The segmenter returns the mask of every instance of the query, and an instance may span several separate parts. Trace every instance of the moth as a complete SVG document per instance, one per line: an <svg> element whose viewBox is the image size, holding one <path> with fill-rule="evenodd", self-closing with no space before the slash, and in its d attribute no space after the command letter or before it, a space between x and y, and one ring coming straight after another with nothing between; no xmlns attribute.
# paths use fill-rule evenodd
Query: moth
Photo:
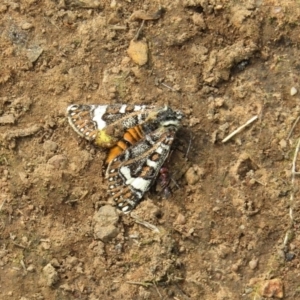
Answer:
<svg viewBox="0 0 300 300"><path fill-rule="evenodd" d="M167 106L161 107L142 105L128 105L124 104L116 105L80 105L74 104L67 107L67 116L70 126L81 136L97 146L109 149L106 161L107 167L105 177L108 182L108 194L114 201L117 207L124 212L129 212L140 202L144 195L154 183L164 163L170 152L171 147L184 115L181 111L176 111Z"/></svg>

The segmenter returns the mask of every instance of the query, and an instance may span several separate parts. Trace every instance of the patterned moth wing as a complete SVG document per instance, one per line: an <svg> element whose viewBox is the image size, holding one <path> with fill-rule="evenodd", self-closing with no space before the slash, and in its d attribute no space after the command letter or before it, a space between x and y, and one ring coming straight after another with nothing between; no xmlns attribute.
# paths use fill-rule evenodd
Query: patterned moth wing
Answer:
<svg viewBox="0 0 300 300"><path fill-rule="evenodd" d="M159 171L165 160L169 154L170 148L180 124L183 114L179 111L175 111L167 106L163 107L157 107L141 105L70 105L67 110L67 114L69 122L72 128L81 136L101 147L110 148L106 161L108 166L106 173L109 183L109 187L108 191L110 195L117 204L117 206L125 212L128 212L134 208L155 181Z"/></svg>
<svg viewBox="0 0 300 300"><path fill-rule="evenodd" d="M130 212L141 200L144 194L148 191L155 181L160 170L164 162L168 156L177 130L176 126L171 126L169 127L162 127L146 135L144 139L128 148L110 162L106 172L106 177L108 180L108 193L115 202L118 208L125 212Z"/></svg>
<svg viewBox="0 0 300 300"><path fill-rule="evenodd" d="M134 144L143 138L148 134L159 128L163 122L167 127L176 124L184 115L179 111L174 111L167 106L163 107L157 107L141 105L70 105L67 110L67 114L69 122L72 128L81 136L101 147L111 148L107 157L106 163L110 162L121 153L130 146Z"/></svg>
<svg viewBox="0 0 300 300"><path fill-rule="evenodd" d="M154 107L142 105L79 105L76 104L68 106L67 113L68 120L72 128L81 136L101 147L110 148L115 145L128 129L132 128L137 125L144 123L148 117L149 120L149 115L153 114Z"/></svg>

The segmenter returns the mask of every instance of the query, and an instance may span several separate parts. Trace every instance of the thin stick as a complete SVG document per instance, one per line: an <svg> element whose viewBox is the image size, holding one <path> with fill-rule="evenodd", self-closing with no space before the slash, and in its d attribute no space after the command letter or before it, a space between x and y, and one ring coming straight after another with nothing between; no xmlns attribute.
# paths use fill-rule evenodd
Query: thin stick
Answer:
<svg viewBox="0 0 300 300"><path fill-rule="evenodd" d="M184 157L187 157L190 150L192 139L192 134L190 134L190 138L188 148Z"/></svg>
<svg viewBox="0 0 300 300"><path fill-rule="evenodd" d="M235 130L225 138L222 141L222 143L225 143L226 142L238 133L240 132L246 127L252 123L256 120L258 119L258 115L256 115L246 122L246 123Z"/></svg>
<svg viewBox="0 0 300 300"><path fill-rule="evenodd" d="M0 206L0 211L1 211L6 201L6 199L4 199L4 200Z"/></svg>
<svg viewBox="0 0 300 300"><path fill-rule="evenodd" d="M174 92L176 92L176 90L168 85L162 82L161 83L162 85L171 90Z"/></svg>
<svg viewBox="0 0 300 300"><path fill-rule="evenodd" d="M22 245L12 241L12 244L20 248L25 249L26 249L26 247Z"/></svg>
<svg viewBox="0 0 300 300"><path fill-rule="evenodd" d="M162 296L158 289L156 282L154 280L154 286L160 298L162 299Z"/></svg>
<svg viewBox="0 0 300 300"><path fill-rule="evenodd" d="M289 139L294 129L300 118L300 116L298 116L293 125L287 137L287 141Z"/></svg>
<svg viewBox="0 0 300 300"><path fill-rule="evenodd" d="M140 219L137 215L131 212L130 215L134 220L137 223L144 226L149 229L157 233L159 233L160 232L158 228L154 225L150 223Z"/></svg>
<svg viewBox="0 0 300 300"><path fill-rule="evenodd" d="M294 175L299 173L300 172L296 172L296 162L300 146L300 138L297 143L296 149L295 149L293 161L292 166L292 184L294 184L295 175L294 177Z"/></svg>
<svg viewBox="0 0 300 300"><path fill-rule="evenodd" d="M292 191L290 197L290 201L289 216L291 220L291 224L290 228L291 228L293 224L294 220L293 214L294 202L295 184L295 175L299 175L300 173L296 171L296 164L299 151L300 147L300 139L299 137L295 150L292 165L292 171L291 169L292 174L291 177ZM291 239L291 233L290 229L286 232L286 233L283 244L286 245Z"/></svg>
<svg viewBox="0 0 300 300"><path fill-rule="evenodd" d="M138 29L137 33L134 38L134 41L137 41L141 32L141 30L142 30L144 26L145 20L143 20L139 29Z"/></svg>
<svg viewBox="0 0 300 300"><path fill-rule="evenodd" d="M23 268L24 272L24 274L27 274L27 270L24 262L22 258L20 262L20 263Z"/></svg>
<svg viewBox="0 0 300 300"><path fill-rule="evenodd" d="M152 283L144 282L129 281L125 282L128 284L136 285L140 285L145 287L149 287L153 285Z"/></svg>

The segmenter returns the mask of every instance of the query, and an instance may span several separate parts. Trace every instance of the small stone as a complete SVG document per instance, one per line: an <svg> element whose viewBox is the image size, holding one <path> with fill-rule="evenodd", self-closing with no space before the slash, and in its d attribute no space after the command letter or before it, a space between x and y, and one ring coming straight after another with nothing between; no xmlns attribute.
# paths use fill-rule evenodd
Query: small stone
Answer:
<svg viewBox="0 0 300 300"><path fill-rule="evenodd" d="M281 280L279 279L273 279L265 281L261 287L261 294L263 297L272 298L272 297L279 298L283 298L283 284Z"/></svg>
<svg viewBox="0 0 300 300"><path fill-rule="evenodd" d="M0 123L1 125L14 124L16 120L15 117L11 114L6 114L8 115L4 115L0 117Z"/></svg>
<svg viewBox="0 0 300 300"><path fill-rule="evenodd" d="M27 271L30 272L34 272L35 270L35 266L32 264L31 264L27 267Z"/></svg>
<svg viewBox="0 0 300 300"><path fill-rule="evenodd" d="M297 90L295 87L292 87L290 91L291 96L292 96L296 95L298 91Z"/></svg>
<svg viewBox="0 0 300 300"><path fill-rule="evenodd" d="M24 184L28 184L29 183L28 174L24 172L20 172L18 173L21 180Z"/></svg>
<svg viewBox="0 0 300 300"><path fill-rule="evenodd" d="M65 263L68 270L69 269L70 269L75 266L78 262L78 258L74 256L68 256L66 259Z"/></svg>
<svg viewBox="0 0 300 300"><path fill-rule="evenodd" d="M43 273L46 280L46 282L49 287L54 285L54 284L58 282L59 279L58 274L54 267L49 263L43 269Z"/></svg>
<svg viewBox="0 0 300 300"><path fill-rule="evenodd" d="M179 213L175 221L176 224L183 225L186 223L186 219L184 215L180 214Z"/></svg>
<svg viewBox="0 0 300 300"><path fill-rule="evenodd" d="M291 252L289 252L285 254L285 257L286 261L290 261L294 259L295 258L295 254Z"/></svg>
<svg viewBox="0 0 300 300"><path fill-rule="evenodd" d="M220 97L219 97L215 99L214 102L214 106L219 108L223 106L225 102L225 99Z"/></svg>
<svg viewBox="0 0 300 300"><path fill-rule="evenodd" d="M51 247L51 245L50 241L45 240L41 242L41 248L44 250L49 250Z"/></svg>
<svg viewBox="0 0 300 300"><path fill-rule="evenodd" d="M23 30L28 30L34 27L33 26L31 23L27 22L26 22L22 24L21 27Z"/></svg>
<svg viewBox="0 0 300 300"><path fill-rule="evenodd" d="M20 8L20 4L15 2L11 2L10 4L10 8L13 10L18 10Z"/></svg>
<svg viewBox="0 0 300 300"><path fill-rule="evenodd" d="M34 63L40 56L43 52L43 48L39 47L41 46L35 45L37 46L32 46L32 47L27 49L27 54L26 52L27 57L31 63Z"/></svg>
<svg viewBox="0 0 300 300"><path fill-rule="evenodd" d="M257 267L258 263L258 259L254 258L256 259L252 259L249 263L249 266L251 270L253 270Z"/></svg>
<svg viewBox="0 0 300 300"><path fill-rule="evenodd" d="M204 174L204 169L201 168L196 165L190 167L187 172L186 171L185 177L189 185L193 185L197 183Z"/></svg>
<svg viewBox="0 0 300 300"><path fill-rule="evenodd" d="M56 155L52 157L48 160L47 164L52 165L54 168L59 169L65 169L67 166L67 162L68 162L67 158L63 155Z"/></svg>
<svg viewBox="0 0 300 300"><path fill-rule="evenodd" d="M6 11L8 8L8 6L4 4L1 4L0 7L0 13L6 12Z"/></svg>
<svg viewBox="0 0 300 300"><path fill-rule="evenodd" d="M98 212L95 213L93 218L95 223L94 226L94 232L95 238L97 238L104 242L108 242L118 235L119 231L117 227L115 226L117 223L119 219L119 215L116 209L113 207L109 205L105 205L100 208Z"/></svg>
<svg viewBox="0 0 300 300"><path fill-rule="evenodd" d="M104 226L102 227L98 225L95 225L94 230L94 232L95 238L99 239L105 243L109 242L110 241L115 237L118 235L119 231L116 226L112 225Z"/></svg>
<svg viewBox="0 0 300 300"><path fill-rule="evenodd" d="M148 46L146 42L142 40L137 40L139 41L133 40L131 40L129 47L127 51L128 54L131 59L136 63L141 66L146 64L148 60Z"/></svg>
<svg viewBox="0 0 300 300"><path fill-rule="evenodd" d="M56 268L60 267L60 265L59 261L55 258L53 258L50 262L52 266L56 267Z"/></svg>
<svg viewBox="0 0 300 300"><path fill-rule="evenodd" d="M281 148L281 149L285 149L287 147L287 143L286 140L282 139L283 140L280 140L279 144Z"/></svg>
<svg viewBox="0 0 300 300"><path fill-rule="evenodd" d="M127 66L129 64L130 60L130 58L126 56L126 57L123 58L121 62L121 66Z"/></svg>
<svg viewBox="0 0 300 300"><path fill-rule="evenodd" d="M118 212L115 207L108 205L107 205L100 207L100 209L94 214L93 218L96 223L102 226L104 226L112 224L112 225L116 225L119 219L119 216Z"/></svg>
<svg viewBox="0 0 300 300"><path fill-rule="evenodd" d="M56 151L58 147L57 143L54 142L50 140L46 140L48 141L45 141L43 145L43 149L47 152L54 152Z"/></svg>
<svg viewBox="0 0 300 300"><path fill-rule="evenodd" d="M67 283L60 285L59 288L67 292L73 292L73 288L71 288L71 286Z"/></svg>
<svg viewBox="0 0 300 300"><path fill-rule="evenodd" d="M110 4L110 7L113 9L115 9L117 5L117 4L116 0L112 0Z"/></svg>
<svg viewBox="0 0 300 300"><path fill-rule="evenodd" d="M114 12L109 15L111 16L108 16L108 18L107 23L111 25L114 25L119 23L120 21L120 19L117 13L118 12Z"/></svg>
<svg viewBox="0 0 300 300"><path fill-rule="evenodd" d="M202 14L196 13L194 13L192 17L193 23L197 26L201 28L199 29L205 29L206 27L206 25L203 17Z"/></svg>

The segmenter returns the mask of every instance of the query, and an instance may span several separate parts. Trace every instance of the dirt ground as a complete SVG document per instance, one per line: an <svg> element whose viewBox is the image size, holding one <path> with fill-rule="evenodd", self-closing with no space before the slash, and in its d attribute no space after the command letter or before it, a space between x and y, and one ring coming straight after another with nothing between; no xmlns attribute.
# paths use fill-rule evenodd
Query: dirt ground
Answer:
<svg viewBox="0 0 300 300"><path fill-rule="evenodd" d="M275 298L300 299L299 218L299 159L296 151L300 133L299 113L300 109L299 59L300 53L299 1L258 1L186 0L180 1L86 0L2 0L0 4L0 190L0 299L89 299L181 299L236 299L255 300ZM166 164L172 176L172 196L166 199L160 191L149 192L131 215L123 215L107 203L103 170L106 152L81 139L68 124L65 113L67 106L74 103L85 104L111 104L118 103L166 105L182 111L185 115L171 158ZM251 119L251 123L227 141L222 140ZM152 229L140 224L138 220L152 224Z"/></svg>

